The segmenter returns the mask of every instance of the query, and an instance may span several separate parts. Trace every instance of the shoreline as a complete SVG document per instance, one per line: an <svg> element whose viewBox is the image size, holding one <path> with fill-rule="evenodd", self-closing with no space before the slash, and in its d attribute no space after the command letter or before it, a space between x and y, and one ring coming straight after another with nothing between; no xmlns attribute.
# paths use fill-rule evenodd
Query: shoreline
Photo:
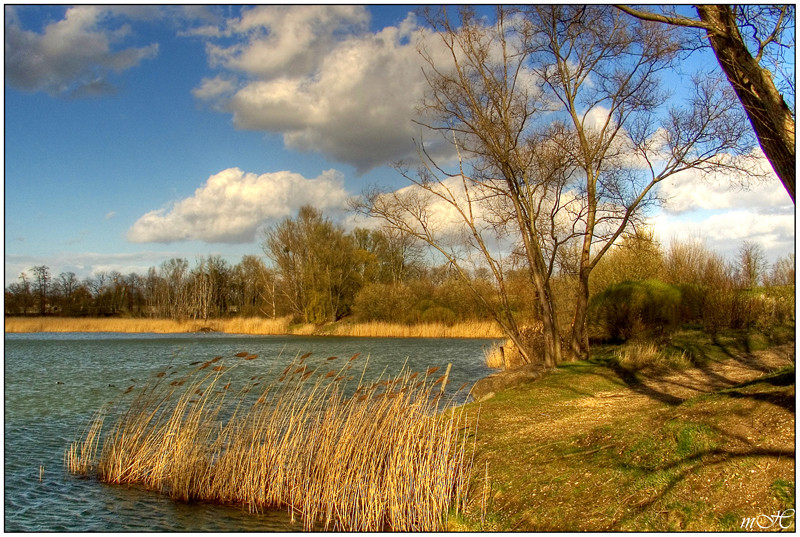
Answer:
<svg viewBox="0 0 800 537"><path fill-rule="evenodd" d="M503 339L503 333L493 321L470 321L448 325L440 323L427 323L411 325L381 322L356 323L344 322L328 323L320 325L310 324L291 325L288 318L269 319L263 318L240 318L179 321L168 319L123 318L27 317L7 317L5 319L5 333L37 333L56 332L101 333L105 332L128 333L218 333L249 335L277 335L412 338L475 339Z"/></svg>

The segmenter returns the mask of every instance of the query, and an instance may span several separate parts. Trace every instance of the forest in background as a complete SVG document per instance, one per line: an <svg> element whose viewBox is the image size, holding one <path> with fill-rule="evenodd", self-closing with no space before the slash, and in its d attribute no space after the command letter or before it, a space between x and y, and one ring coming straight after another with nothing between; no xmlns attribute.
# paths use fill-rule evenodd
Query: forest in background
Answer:
<svg viewBox="0 0 800 537"><path fill-rule="evenodd" d="M265 232L262 245L266 256L247 255L235 266L214 255L197 259L192 267L187 259L174 258L148 270L146 274L98 273L81 281L71 271L54 276L46 266L34 267L5 289L5 314L11 316L111 317L207 320L241 317L290 318L292 323L322 324L335 321L452 324L465 321L491 320L491 313L471 289L480 288L483 296L501 300L485 268L476 267L470 275L470 286L446 264L436 264L423 243L395 229L346 231L315 209L308 207ZM794 320L794 254L783 257L770 266L759 244L744 241L735 259L726 259L694 239L675 241L666 249L653 238L652 230L641 229L620 240L592 273L589 328L593 340L623 340L693 322L712 332L727 328L763 327ZM537 327L535 290L524 272L524 259L510 255L506 294L520 325ZM576 260L563 255L553 280L562 326L568 326L569 304L576 291Z"/></svg>

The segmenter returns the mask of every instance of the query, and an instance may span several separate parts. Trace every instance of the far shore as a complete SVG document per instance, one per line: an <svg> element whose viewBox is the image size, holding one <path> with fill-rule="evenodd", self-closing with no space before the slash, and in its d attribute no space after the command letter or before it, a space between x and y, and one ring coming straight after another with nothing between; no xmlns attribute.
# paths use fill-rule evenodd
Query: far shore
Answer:
<svg viewBox="0 0 800 537"><path fill-rule="evenodd" d="M381 322L356 323L344 321L319 325L313 324L290 324L290 318L239 318L196 320L183 320L135 318L79 318L57 317L7 317L5 319L5 333L72 332L163 333L217 332L231 334L260 335L281 335L422 338L479 338L494 339L504 337L501 329L492 321L470 321L449 325L442 323L424 323L411 325Z"/></svg>

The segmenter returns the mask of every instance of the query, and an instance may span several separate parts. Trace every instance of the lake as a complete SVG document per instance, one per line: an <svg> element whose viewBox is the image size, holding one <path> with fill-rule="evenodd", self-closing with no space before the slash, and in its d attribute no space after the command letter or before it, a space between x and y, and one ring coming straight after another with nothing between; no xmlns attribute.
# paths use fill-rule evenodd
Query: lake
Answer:
<svg viewBox="0 0 800 537"><path fill-rule="evenodd" d="M453 363L447 386L451 391L466 383L470 385L493 371L484 366L483 350L492 340L460 339L417 339L235 335L219 334L128 334L40 333L32 334L5 334L5 506L4 528L6 532L105 531L301 531L302 524L292 522L284 510L252 514L243 508L193 503L181 503L137 487L108 485L67 473L63 467L63 455L70 442L78 439L95 411L120 396L131 384L141 385L167 365L185 365L220 355L228 358L243 350L260 356L247 364L240 374L279 369L297 355L311 352L317 355L349 357L359 352L370 360L365 379L397 374L405 362L413 371ZM459 403L466 397L463 392L454 395Z"/></svg>

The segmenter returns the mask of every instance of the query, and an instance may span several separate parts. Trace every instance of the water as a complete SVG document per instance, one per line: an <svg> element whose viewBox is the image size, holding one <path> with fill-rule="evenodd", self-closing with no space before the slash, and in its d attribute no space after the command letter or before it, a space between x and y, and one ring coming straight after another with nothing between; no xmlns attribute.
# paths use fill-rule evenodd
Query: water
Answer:
<svg viewBox="0 0 800 537"><path fill-rule="evenodd" d="M312 352L316 355L349 357L358 352L369 359L368 375L378 376L385 368L388 374L398 373L406 359L411 370L422 371L427 367L452 365L448 387L455 390L464 382L471 384L491 372L483 363L483 348L491 340L405 339L279 336L244 336L217 334L39 334L6 334L4 359L5 387L5 495L4 528L6 532L99 531L301 531L302 527L281 510L252 515L242 508L196 503L182 503L136 487L114 486L71 475L63 469L63 454L69 443L77 439L96 410L119 397L132 384L139 386L167 365L186 364L220 355L228 358L241 351L259 354L259 359L242 363L240 375L265 372L271 367L280 368L298 354Z"/></svg>

